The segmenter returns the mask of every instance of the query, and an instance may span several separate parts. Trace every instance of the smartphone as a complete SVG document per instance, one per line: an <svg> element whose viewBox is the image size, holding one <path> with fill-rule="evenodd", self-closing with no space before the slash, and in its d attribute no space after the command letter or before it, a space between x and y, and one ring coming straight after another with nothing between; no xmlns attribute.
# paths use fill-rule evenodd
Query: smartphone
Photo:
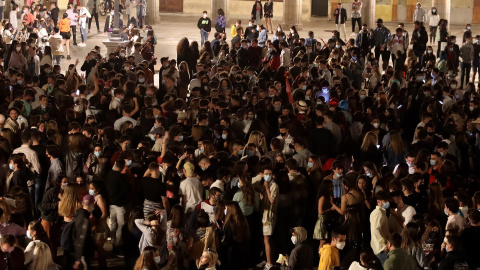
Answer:
<svg viewBox="0 0 480 270"><path fill-rule="evenodd" d="M443 105L443 102L441 101L438 102Z"/></svg>
<svg viewBox="0 0 480 270"><path fill-rule="evenodd" d="M397 109L399 109L403 107L403 105L402 104L398 106Z"/></svg>
<svg viewBox="0 0 480 270"><path fill-rule="evenodd" d="M322 87L322 90L318 92L317 93L317 98L321 96L323 96L325 100L325 102L329 102L330 100L330 93L328 87Z"/></svg>
<svg viewBox="0 0 480 270"><path fill-rule="evenodd" d="M13 89L13 88L10 84L9 89L11 92Z"/></svg>

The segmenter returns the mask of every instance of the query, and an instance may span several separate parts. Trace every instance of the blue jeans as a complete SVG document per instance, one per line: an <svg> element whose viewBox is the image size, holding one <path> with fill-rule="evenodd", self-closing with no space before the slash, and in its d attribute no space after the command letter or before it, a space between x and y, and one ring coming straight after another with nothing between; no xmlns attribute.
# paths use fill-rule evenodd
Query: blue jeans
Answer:
<svg viewBox="0 0 480 270"><path fill-rule="evenodd" d="M82 39L82 42L86 43L87 39L87 29L82 27L83 26L80 26L80 30Z"/></svg>
<svg viewBox="0 0 480 270"><path fill-rule="evenodd" d="M388 253L384 251L380 252L380 253L376 255L379 260L381 261L382 265L383 266L385 262L388 258Z"/></svg>
<svg viewBox="0 0 480 270"><path fill-rule="evenodd" d="M203 46L204 42L207 41L208 41L208 34L209 36L208 32L204 31L206 30L200 29L201 39L201 46Z"/></svg>
<svg viewBox="0 0 480 270"><path fill-rule="evenodd" d="M55 62L55 64L60 65L61 61L62 55L53 55L53 59Z"/></svg>
<svg viewBox="0 0 480 270"><path fill-rule="evenodd" d="M36 178L35 185L35 197L34 195L35 208L37 208L38 204L41 203L43 196L43 192L45 188L45 186L40 178Z"/></svg>

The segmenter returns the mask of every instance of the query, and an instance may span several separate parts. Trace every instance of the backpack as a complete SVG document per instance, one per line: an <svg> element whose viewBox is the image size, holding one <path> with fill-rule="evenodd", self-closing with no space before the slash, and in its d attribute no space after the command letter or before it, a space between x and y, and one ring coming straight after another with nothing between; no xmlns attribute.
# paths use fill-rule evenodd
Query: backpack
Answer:
<svg viewBox="0 0 480 270"><path fill-rule="evenodd" d="M74 249L74 239L75 227L75 223L76 222L72 221L68 223L63 227L61 236L60 241L60 245L64 250L73 251Z"/></svg>

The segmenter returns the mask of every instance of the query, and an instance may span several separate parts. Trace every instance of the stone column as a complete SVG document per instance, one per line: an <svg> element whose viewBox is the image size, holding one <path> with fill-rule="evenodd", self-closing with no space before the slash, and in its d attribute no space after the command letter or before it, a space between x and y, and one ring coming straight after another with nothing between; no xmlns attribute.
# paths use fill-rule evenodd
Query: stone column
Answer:
<svg viewBox="0 0 480 270"><path fill-rule="evenodd" d="M147 9L147 13L145 18L146 22L146 24L153 25L159 23L160 23L159 7L160 5L159 0L155 0L149 1L148 0L145 2L148 2Z"/></svg>
<svg viewBox="0 0 480 270"><path fill-rule="evenodd" d="M228 15L228 4L226 0L211 0L211 11L209 15L209 16L212 20L216 20L216 19L218 15L218 9L222 8L228 20L229 16ZM213 25L216 22L212 22Z"/></svg>
<svg viewBox="0 0 480 270"><path fill-rule="evenodd" d="M368 28L372 28L372 29L376 27L376 21L375 8L376 0L365 0L363 1L362 10L362 23L366 23Z"/></svg>
<svg viewBox="0 0 480 270"><path fill-rule="evenodd" d="M302 0L284 0L284 14L283 12L284 23L286 27L290 27L294 24L296 26L297 30L301 30L303 26L302 19L301 21L302 11Z"/></svg>

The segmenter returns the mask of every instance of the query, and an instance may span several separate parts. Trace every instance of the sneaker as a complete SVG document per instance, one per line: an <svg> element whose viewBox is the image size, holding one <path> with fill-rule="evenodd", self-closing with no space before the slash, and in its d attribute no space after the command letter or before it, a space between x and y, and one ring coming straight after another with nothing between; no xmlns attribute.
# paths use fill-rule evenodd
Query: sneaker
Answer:
<svg viewBox="0 0 480 270"><path fill-rule="evenodd" d="M267 263L266 261L263 261L256 265L258 268L260 268L264 267Z"/></svg>
<svg viewBox="0 0 480 270"><path fill-rule="evenodd" d="M85 43L81 43L77 45L80 47L86 47L86 44Z"/></svg>
<svg viewBox="0 0 480 270"><path fill-rule="evenodd" d="M71 58L69 54L67 57L67 60L71 60Z"/></svg>
<svg viewBox="0 0 480 270"><path fill-rule="evenodd" d="M271 264L267 264L269 263L265 264L264 270L268 270L274 266Z"/></svg>

